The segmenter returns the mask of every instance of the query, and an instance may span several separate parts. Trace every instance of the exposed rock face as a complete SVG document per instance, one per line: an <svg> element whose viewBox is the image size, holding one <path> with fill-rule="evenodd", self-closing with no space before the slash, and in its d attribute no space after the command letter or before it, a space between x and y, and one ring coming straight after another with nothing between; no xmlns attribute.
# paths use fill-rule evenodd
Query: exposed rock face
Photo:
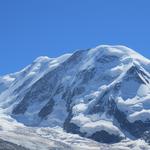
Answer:
<svg viewBox="0 0 150 150"><path fill-rule="evenodd" d="M41 110L38 115L39 115L39 117L43 118L50 114L53 110L53 105L54 107L55 102L52 98Z"/></svg>
<svg viewBox="0 0 150 150"><path fill-rule="evenodd" d="M104 143L108 143L108 144L120 142L122 139L121 137L111 134L110 134L107 132L102 130L102 131L95 132L91 137L88 137L96 141Z"/></svg>
<svg viewBox="0 0 150 150"><path fill-rule="evenodd" d="M142 138L149 142L149 138L148 134L150 131L150 79L150 61L128 48L121 46L100 46L93 49L77 51L72 55L65 57L47 60L43 59L33 63L37 68L36 63L40 64L40 66L33 74L34 67L31 66L19 74L16 75L16 79L10 82L10 86L9 90L4 90L2 99L6 98L6 103L8 100L11 105L12 103L11 110L13 111L8 111L14 118L28 126L46 126L50 127L59 126L63 127L66 131L93 139L100 142L109 143L115 143L127 137L127 133L137 138ZM45 71L42 67L46 65ZM20 76L24 77L23 82ZM8 106L4 103L3 107ZM38 71L42 69L44 71Z"/></svg>

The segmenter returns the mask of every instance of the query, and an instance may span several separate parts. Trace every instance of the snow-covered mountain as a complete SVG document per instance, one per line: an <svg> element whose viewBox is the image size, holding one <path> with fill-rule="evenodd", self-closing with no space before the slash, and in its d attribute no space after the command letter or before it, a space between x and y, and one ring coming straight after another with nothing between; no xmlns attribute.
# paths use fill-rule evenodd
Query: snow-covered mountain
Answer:
<svg viewBox="0 0 150 150"><path fill-rule="evenodd" d="M30 65L19 72L0 77L0 116L2 124L0 127L0 133L4 132L2 138L5 140L12 139L4 131L14 131L14 128L25 128L33 131L37 129L49 130L45 136L48 136L49 131L51 135L55 127L63 129L64 134L69 135L68 133L78 134L79 136L91 139L103 143L118 143L127 139L130 140L138 140L142 139L150 143L150 61L134 51L124 46L114 46L102 45L95 48L84 50L79 50L72 54L67 54L57 58L39 57ZM16 143L14 140L9 140ZM100 147L100 146L97 142L97 146Z"/></svg>

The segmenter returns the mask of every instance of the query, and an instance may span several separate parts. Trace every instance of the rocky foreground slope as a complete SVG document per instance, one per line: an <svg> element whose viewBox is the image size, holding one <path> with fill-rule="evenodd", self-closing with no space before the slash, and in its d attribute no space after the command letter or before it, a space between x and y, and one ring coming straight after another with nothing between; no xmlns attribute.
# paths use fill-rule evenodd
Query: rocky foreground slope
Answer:
<svg viewBox="0 0 150 150"><path fill-rule="evenodd" d="M8 142L0 139L0 150L29 150L21 146Z"/></svg>

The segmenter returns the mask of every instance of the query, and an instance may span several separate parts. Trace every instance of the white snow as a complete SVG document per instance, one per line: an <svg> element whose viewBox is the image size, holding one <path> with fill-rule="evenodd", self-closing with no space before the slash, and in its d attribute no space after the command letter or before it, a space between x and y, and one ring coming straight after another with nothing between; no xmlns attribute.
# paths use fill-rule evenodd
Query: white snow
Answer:
<svg viewBox="0 0 150 150"><path fill-rule="evenodd" d="M74 114L78 114L84 112L87 108L88 107L87 104L83 103L80 103L76 105L73 107L73 110Z"/></svg>
<svg viewBox="0 0 150 150"><path fill-rule="evenodd" d="M149 121L150 121L150 110L144 110L144 109L141 111L135 112L132 114L128 116L128 120L133 123L133 122L138 121L140 120L144 122Z"/></svg>
<svg viewBox="0 0 150 150"><path fill-rule="evenodd" d="M95 122L90 122L85 124L82 126L81 127L80 131L84 133L88 133L85 135L90 136L99 131L105 131L109 133L111 136L111 134L116 135L123 135L119 129L115 126L112 124L112 122L104 120L100 120Z"/></svg>
<svg viewBox="0 0 150 150"><path fill-rule="evenodd" d="M119 109L126 113L127 117L127 119L131 122L139 121L140 120L144 122L150 120L150 96L143 95L145 96L142 98L136 97L133 99L129 99L125 101L121 98L118 98L118 102L117 105Z"/></svg>
<svg viewBox="0 0 150 150"><path fill-rule="evenodd" d="M112 119L110 118L108 118L104 115L106 114L99 115L97 114L85 116L85 115L80 113L79 115L72 118L71 122L75 124L80 127L80 131L83 133L86 133L87 138L88 137L95 133L99 131L105 131L109 133L111 136L111 134L118 135L122 136L123 138L123 135L120 130L119 128L114 125L113 126Z"/></svg>
<svg viewBox="0 0 150 150"><path fill-rule="evenodd" d="M150 95L150 88L144 84L142 84L141 86L140 84L139 90L138 88L137 95L140 97L144 97L148 95L149 93Z"/></svg>
<svg viewBox="0 0 150 150"><path fill-rule="evenodd" d="M1 79L7 82L11 82L15 80L16 79L10 76L11 75L7 75L5 76Z"/></svg>

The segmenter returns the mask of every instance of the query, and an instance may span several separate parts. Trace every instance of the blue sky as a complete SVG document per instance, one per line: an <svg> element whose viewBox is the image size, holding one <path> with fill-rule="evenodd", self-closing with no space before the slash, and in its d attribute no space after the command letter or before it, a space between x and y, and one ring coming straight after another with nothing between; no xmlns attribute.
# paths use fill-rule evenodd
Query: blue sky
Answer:
<svg viewBox="0 0 150 150"><path fill-rule="evenodd" d="M134 49L150 59L150 0L0 0L0 75L17 71L29 64L37 57L41 55L48 55L49 57L53 57L79 49L91 48L100 44L112 44L117 45L119 44L127 46Z"/></svg>

